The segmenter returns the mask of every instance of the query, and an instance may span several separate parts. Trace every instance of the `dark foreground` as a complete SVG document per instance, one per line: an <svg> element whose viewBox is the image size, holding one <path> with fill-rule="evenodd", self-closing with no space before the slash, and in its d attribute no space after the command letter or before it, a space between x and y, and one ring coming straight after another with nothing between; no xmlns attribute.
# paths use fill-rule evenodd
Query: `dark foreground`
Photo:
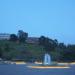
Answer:
<svg viewBox="0 0 75 75"><path fill-rule="evenodd" d="M71 68L65 69L35 69L27 68L26 65L14 65L16 64L12 65L8 64L10 65L0 65L0 75L75 75L75 65L72 65Z"/></svg>

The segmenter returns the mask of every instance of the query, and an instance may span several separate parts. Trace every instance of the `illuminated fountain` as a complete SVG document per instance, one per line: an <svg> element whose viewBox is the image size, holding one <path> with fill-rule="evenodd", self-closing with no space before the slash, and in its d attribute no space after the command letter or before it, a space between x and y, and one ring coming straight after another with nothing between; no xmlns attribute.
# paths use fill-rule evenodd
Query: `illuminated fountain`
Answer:
<svg viewBox="0 0 75 75"><path fill-rule="evenodd" d="M44 57L44 63L42 64L47 65L51 65L51 57L47 52Z"/></svg>

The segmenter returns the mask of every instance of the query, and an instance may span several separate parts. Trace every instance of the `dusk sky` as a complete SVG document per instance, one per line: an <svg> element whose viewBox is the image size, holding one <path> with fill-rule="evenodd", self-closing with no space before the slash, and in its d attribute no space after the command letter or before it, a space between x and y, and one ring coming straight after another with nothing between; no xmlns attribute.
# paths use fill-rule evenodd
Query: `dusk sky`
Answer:
<svg viewBox="0 0 75 75"><path fill-rule="evenodd" d="M66 44L70 43L71 44L75 44L75 0L0 0L0 33L17 33L18 30L24 30L24 31L29 33L29 36L38 37L42 35L49 37L53 39L57 39L60 42L64 42Z"/></svg>

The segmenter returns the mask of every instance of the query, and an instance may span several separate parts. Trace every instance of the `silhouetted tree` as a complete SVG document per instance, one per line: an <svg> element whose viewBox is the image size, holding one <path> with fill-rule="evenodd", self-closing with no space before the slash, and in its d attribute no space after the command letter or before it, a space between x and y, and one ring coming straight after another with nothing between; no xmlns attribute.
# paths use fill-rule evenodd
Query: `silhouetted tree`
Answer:
<svg viewBox="0 0 75 75"><path fill-rule="evenodd" d="M44 47L48 53L48 51L53 51L57 45L57 41L55 40L53 40L47 37L43 36L42 35L39 39L39 45L45 46Z"/></svg>
<svg viewBox="0 0 75 75"><path fill-rule="evenodd" d="M28 37L28 33L24 32L21 30L19 30L18 33L18 37L20 42L26 42L26 40Z"/></svg>
<svg viewBox="0 0 75 75"><path fill-rule="evenodd" d="M45 36L41 36L39 39L39 45L40 45L44 46L45 44L45 38L46 40Z"/></svg>
<svg viewBox="0 0 75 75"><path fill-rule="evenodd" d="M10 41L15 41L15 43L18 39L18 38L15 34L11 34L10 37Z"/></svg>
<svg viewBox="0 0 75 75"><path fill-rule="evenodd" d="M66 45L63 43L59 43L59 48L64 49L66 49Z"/></svg>

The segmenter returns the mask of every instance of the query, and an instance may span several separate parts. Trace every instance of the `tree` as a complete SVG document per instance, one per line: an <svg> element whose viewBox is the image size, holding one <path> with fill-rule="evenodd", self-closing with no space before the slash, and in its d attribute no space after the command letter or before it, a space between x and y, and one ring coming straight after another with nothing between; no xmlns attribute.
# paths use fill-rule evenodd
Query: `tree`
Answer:
<svg viewBox="0 0 75 75"><path fill-rule="evenodd" d="M18 38L15 34L11 34L10 37L10 41L17 41L18 39Z"/></svg>
<svg viewBox="0 0 75 75"><path fill-rule="evenodd" d="M41 36L39 39L39 45L40 45L44 46L45 42L45 36Z"/></svg>
<svg viewBox="0 0 75 75"><path fill-rule="evenodd" d="M59 43L58 47L59 45L59 48L63 49L66 49L66 45L63 43Z"/></svg>
<svg viewBox="0 0 75 75"><path fill-rule="evenodd" d="M43 36L42 35L39 39L39 45L45 46L43 47L45 48L47 52L53 51L58 44L57 40L53 40L47 37Z"/></svg>
<svg viewBox="0 0 75 75"><path fill-rule="evenodd" d="M28 33L24 32L21 30L19 30L18 33L19 42L23 42L22 43L26 42L27 36L28 38Z"/></svg>

